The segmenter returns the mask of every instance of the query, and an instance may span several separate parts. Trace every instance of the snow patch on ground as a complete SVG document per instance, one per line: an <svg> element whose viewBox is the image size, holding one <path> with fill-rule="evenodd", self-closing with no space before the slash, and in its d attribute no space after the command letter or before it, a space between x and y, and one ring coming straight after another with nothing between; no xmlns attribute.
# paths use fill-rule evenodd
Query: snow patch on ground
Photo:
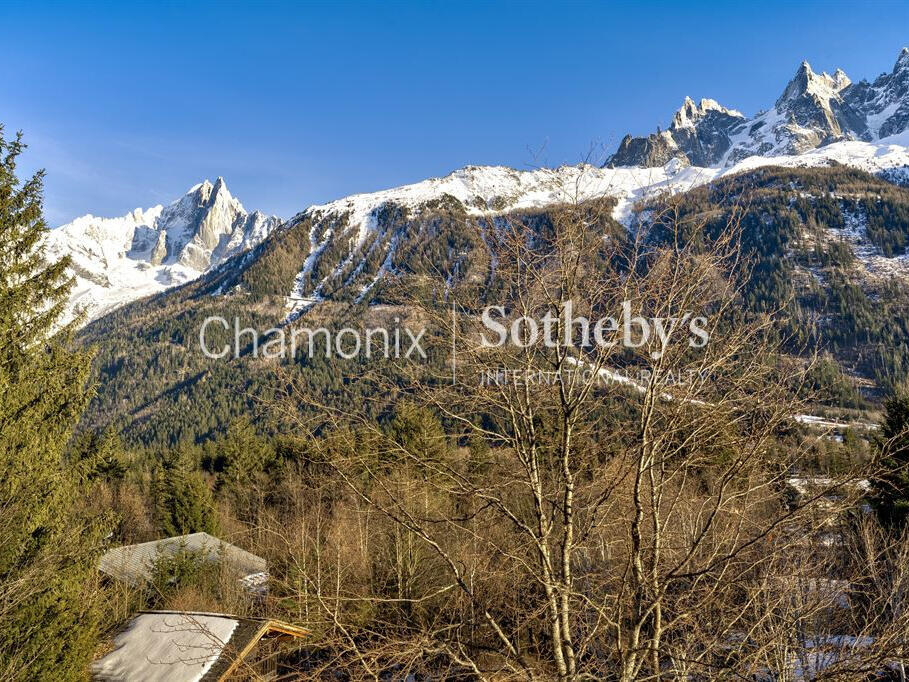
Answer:
<svg viewBox="0 0 909 682"><path fill-rule="evenodd" d="M880 251L870 240L867 233L867 219L861 212L844 210L845 226L842 230L828 228L824 231L830 239L843 239L849 244L857 260L864 270L864 274L873 279L888 279L892 277L909 277L909 253L888 257L884 256Z"/></svg>

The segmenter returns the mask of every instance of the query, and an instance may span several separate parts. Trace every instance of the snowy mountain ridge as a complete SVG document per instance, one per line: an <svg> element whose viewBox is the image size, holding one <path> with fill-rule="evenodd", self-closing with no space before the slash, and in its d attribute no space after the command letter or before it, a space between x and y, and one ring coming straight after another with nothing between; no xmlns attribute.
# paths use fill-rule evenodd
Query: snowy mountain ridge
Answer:
<svg viewBox="0 0 909 682"><path fill-rule="evenodd" d="M853 140L834 143L799 154L771 157L751 156L728 168L691 166L674 158L661 167L610 168L582 165L521 171L501 166L467 166L448 175L382 191L354 195L307 208L286 223L290 230L307 221L305 255L293 287L286 293L290 318L339 289L356 289L356 298L363 299L386 274L394 273L394 263L407 236L404 224L390 224L384 215L395 206L416 215L446 196L458 200L468 215L486 216L602 197L616 198L615 218L626 222L636 201L663 192L684 192L722 177L770 165L805 167L841 164L882 175L893 181L909 182L909 131L874 143ZM84 216L48 233L48 256L55 259L69 254L76 283L71 296L68 318L83 310L86 323L124 304L188 282L217 267L235 267L227 260L260 244L281 222L259 212L247 213L220 178L214 184L207 181L191 188L186 195L168 206L139 209L119 218ZM885 259L887 267L909 271L909 259ZM369 260L378 262L378 267L366 267ZM717 111L708 104L697 109Z"/></svg>
<svg viewBox="0 0 909 682"><path fill-rule="evenodd" d="M802 153L837 141L852 140L875 142L909 130L909 48L902 48L890 74L884 73L871 83L865 80L854 84L840 68L832 74L814 72L807 61L803 61L772 107L749 118L712 100L703 99L699 107L688 97L674 117L669 129L643 137L626 136L615 153L607 161L607 166L661 166L673 158L692 165L730 167L750 156L778 156Z"/></svg>
<svg viewBox="0 0 909 682"><path fill-rule="evenodd" d="M52 261L68 255L71 259L71 272L75 281L66 315L67 320L82 313L88 322L123 304L192 280L223 261L260 243L280 222L278 218L256 211L249 214L231 193L220 176L213 184L207 180L193 187L182 197L169 205L135 210L121 217L107 218L86 215L49 232L46 243L46 254Z"/></svg>
<svg viewBox="0 0 909 682"><path fill-rule="evenodd" d="M841 164L886 177L890 181L909 182L909 131L877 142L842 141L797 154L782 156L751 156L729 167L696 167L673 159L659 167L597 167L585 164L524 171L498 166L468 166L445 176L374 193L353 195L325 204L312 206L287 221L290 229L308 224L308 253L287 297L290 308L287 318L292 319L333 292L354 290L356 299L363 300L383 276L394 273L392 265L399 257L398 249L409 238L407 221L388 217L401 209L411 218L432 209L445 196L458 200L468 216L489 216L605 197L616 198L615 219L627 223L635 202L662 192L681 193L723 177L767 166L812 167ZM909 275L909 258L885 259L887 266ZM865 254L878 271L884 266L875 253ZM381 264L370 269L369 262Z"/></svg>

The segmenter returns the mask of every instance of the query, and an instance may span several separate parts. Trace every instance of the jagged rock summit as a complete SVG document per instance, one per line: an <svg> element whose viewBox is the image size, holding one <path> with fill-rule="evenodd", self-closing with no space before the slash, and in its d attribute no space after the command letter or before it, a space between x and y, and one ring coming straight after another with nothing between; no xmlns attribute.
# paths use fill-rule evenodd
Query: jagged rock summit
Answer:
<svg viewBox="0 0 909 682"><path fill-rule="evenodd" d="M229 191L222 177L212 183L207 180L194 186L182 197L169 205L135 210L119 218L100 218L88 214L49 232L47 240L47 255L54 260L69 255L72 260L71 273L76 278L68 312L69 318L83 311L89 321L125 303L191 280L235 254L249 249L262 241L281 220L257 211L249 213Z"/></svg>
<svg viewBox="0 0 909 682"><path fill-rule="evenodd" d="M909 129L909 48L903 47L891 73L882 74L872 84L865 81L852 85L848 92L849 100L865 117L867 128L866 140L886 138Z"/></svg>
<svg viewBox="0 0 909 682"><path fill-rule="evenodd" d="M902 48L891 73L879 76L872 84L864 80L854 84L840 68L832 74L815 73L807 61L803 61L772 108L747 118L737 111L723 107L713 100L703 99L698 106L688 97L675 115L669 129L643 137L626 136L605 165L612 167L638 166L649 167L661 166L673 159L695 166L708 167L729 167L751 156L775 156L799 154L833 142L847 140L876 141L909 130L909 48Z"/></svg>

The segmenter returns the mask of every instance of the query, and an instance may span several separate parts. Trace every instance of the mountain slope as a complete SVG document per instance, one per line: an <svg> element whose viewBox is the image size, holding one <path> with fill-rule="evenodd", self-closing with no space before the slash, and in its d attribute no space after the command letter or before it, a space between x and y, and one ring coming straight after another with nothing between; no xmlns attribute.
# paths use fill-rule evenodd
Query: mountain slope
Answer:
<svg viewBox="0 0 909 682"><path fill-rule="evenodd" d="M68 319L83 311L88 322L125 303L192 280L215 265L260 243L281 221L258 212L248 213L239 201L230 194L223 179L219 177L214 184L206 180L190 189L183 197L167 206L139 209L119 218L103 218L87 215L49 232L46 251L52 260L70 255L75 283L67 313Z"/></svg>
<svg viewBox="0 0 909 682"><path fill-rule="evenodd" d="M433 265L447 275L453 273L460 252L477 246L468 242L463 226L467 220L487 219L522 211L540 211L565 203L605 198L615 202L614 219L627 224L634 203L664 192L681 193L725 177L767 166L811 167L844 165L895 180L909 177L909 132L881 143L846 141L821 147L799 155L749 158L729 168L703 168L672 162L656 168L599 168L583 165L523 172L503 167L466 167L448 176L375 193L356 195L306 209L289 220L282 230L252 253L217 270L212 291L222 294L237 291L282 298L287 304L289 321L318 302L328 300L359 302L381 301L381 282L389 276L414 273L416 253L428 245L441 253ZM860 252L867 261L876 255L870 251Z"/></svg>
<svg viewBox="0 0 909 682"><path fill-rule="evenodd" d="M247 354L216 360L204 357L199 346L200 325L211 315L263 331L275 326L353 328L375 325L376 316L407 318L407 308L395 304L395 285L399 278L424 280L438 291L455 278L481 284L476 289L492 303L496 301L495 263L485 242L465 226L469 220L488 221L514 216L544 225L558 201L537 208L519 202L481 217L477 199L521 179L476 168L469 183L459 175L373 195L363 195L305 211L251 250L231 258L190 283L117 310L84 328L81 339L99 348L97 367L100 387L86 420L95 428L116 422L129 440L151 444L207 437L238 414L269 401L281 387L281 377L274 372L275 362ZM758 260L742 306L754 312L773 309L794 295L795 309L779 320L781 330L814 348L831 350L840 369L864 385L870 395L909 371L909 300L904 283L909 279L909 190L858 169L821 163L826 160L816 149L813 168L768 166L746 169L679 192L683 211L714 216L719 230L733 206L745 205L747 254ZM330 402L348 378L375 369L375 361L330 359L318 354L282 361ZM892 154L905 161L905 149L884 152L870 143L850 142L823 148L855 156L855 148L881 151L874 161ZM597 228L620 239L642 214L625 212L626 226L610 220ZM233 342L234 329L218 332L211 347ZM590 195L586 199L616 206L617 200ZM855 388L846 381L845 395L856 405ZM588 169L594 179L612 177L602 169ZM313 257L313 238L322 249ZM363 297L362 287L377 280ZM483 182L497 177L494 187Z"/></svg>
<svg viewBox="0 0 909 682"><path fill-rule="evenodd" d="M750 118L710 100L703 100L697 106L689 97L675 115L669 129L641 138L626 136L607 162L607 166L661 166L673 159L692 165L729 167L751 156L774 156L798 154L833 142L845 140L880 141L909 129L909 48L903 48L895 63L891 73L882 75L872 83L865 81L855 84L839 69L832 75L815 73L807 62L803 62L773 107Z"/></svg>
<svg viewBox="0 0 909 682"><path fill-rule="evenodd" d="M613 160L625 153L636 167L577 165L523 172L503 167L468 166L444 177L309 207L285 223L244 211L220 182L196 186L179 202L111 221L84 218L58 234L58 254L73 253L80 289L97 313L149 293L158 294L100 317L82 331L81 339L98 347L99 391L86 420L93 428L116 422L131 440L150 444L204 437L279 389L271 361L246 355L217 362L203 356L198 345L200 326L209 315L240 319L243 327L362 326L375 316L407 317L394 288L401 279L418 284L431 297L461 279L495 303L496 264L486 236L511 216L545 227L561 203L596 202L610 210L594 228L617 240L636 233L649 203L675 194L685 212L714 216L721 230L735 202L747 207L748 253L757 263L742 305L755 314L792 301L794 306L779 322L781 331L817 350L831 350L849 405L862 404L853 384L861 384L872 399L909 373L909 294L909 134L901 114L909 101L909 51L903 51L892 72L869 83L851 84L843 72L817 75L804 63L771 110L750 119L711 100L686 101L667 132L623 143ZM285 361L329 401L346 377L364 370L361 364L320 357ZM205 411L186 408L206 404Z"/></svg>

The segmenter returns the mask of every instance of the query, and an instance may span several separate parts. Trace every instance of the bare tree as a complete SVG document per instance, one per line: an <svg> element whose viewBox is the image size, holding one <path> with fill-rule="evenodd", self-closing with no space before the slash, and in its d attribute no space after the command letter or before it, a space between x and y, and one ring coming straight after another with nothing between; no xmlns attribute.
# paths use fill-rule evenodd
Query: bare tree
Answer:
<svg viewBox="0 0 909 682"><path fill-rule="evenodd" d="M405 667L432 660L452 677L543 679L739 679L787 669L789 654L779 652L781 628L791 625L794 594L784 583L798 577L797 587L826 579L823 565L792 565L791 557L808 557L838 532L834 525L856 501L848 492L861 472L845 471L795 499L786 495L786 479L801 468L803 445L781 442L804 409L798 388L810 364L789 355L775 329L777 313L747 314L741 300L750 275L741 244L741 207L733 207L719 228L716 216L690 213L672 196L647 204L634 231L627 233L612 220L610 200L569 201L544 215L488 216L473 225L489 253L463 255L463 276L428 287L424 276L408 313L434 331L429 356L451 353L448 367L416 364L398 368L411 378L404 390L375 376L376 395L410 400L442 419L448 431L432 436L446 445L441 450L377 424L360 409L337 409L295 385L279 407L304 439L308 460L327 470L339 488L332 505L372 529L360 543L361 558L375 570L375 553L390 539L395 581L342 581L339 563L334 590L314 589L312 571L303 569L305 602L323 613L343 658L372 677L391 663ZM830 608L827 591L816 591L798 603L801 623ZM509 338L501 345L483 313L490 306ZM315 421L299 418L300 403L319 409ZM351 535L332 540L337 552L351 544Z"/></svg>

